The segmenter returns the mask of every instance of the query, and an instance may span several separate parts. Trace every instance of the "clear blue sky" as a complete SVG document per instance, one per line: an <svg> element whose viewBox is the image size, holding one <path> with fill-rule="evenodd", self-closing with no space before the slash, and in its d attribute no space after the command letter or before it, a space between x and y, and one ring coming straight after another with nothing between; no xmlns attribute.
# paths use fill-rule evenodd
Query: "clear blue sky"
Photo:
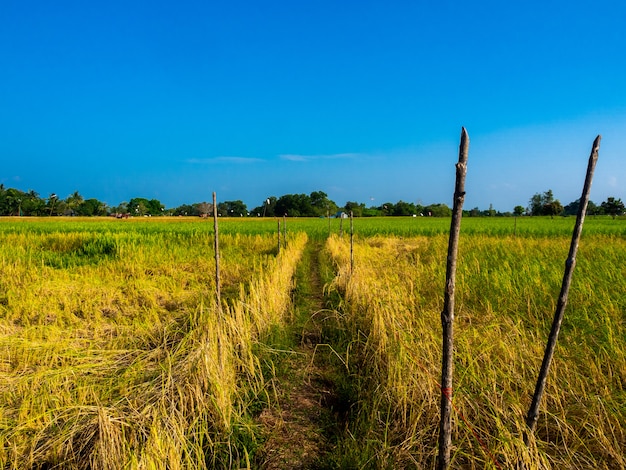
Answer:
<svg viewBox="0 0 626 470"><path fill-rule="evenodd" d="M451 203L461 125L471 135L465 208L511 210L518 204L526 206L532 194L550 189L564 205L580 197L588 156L596 134L603 136L591 198L598 204L611 195L626 200L626 3L621 0L571 1L356 1L324 0L135 1L1 0L0 5L0 182L9 187L65 197L74 191L116 205L133 197L159 198L167 207L208 200L216 190L219 201L241 199L252 209L270 196L324 190L339 206L350 200L377 205L387 202Z"/></svg>

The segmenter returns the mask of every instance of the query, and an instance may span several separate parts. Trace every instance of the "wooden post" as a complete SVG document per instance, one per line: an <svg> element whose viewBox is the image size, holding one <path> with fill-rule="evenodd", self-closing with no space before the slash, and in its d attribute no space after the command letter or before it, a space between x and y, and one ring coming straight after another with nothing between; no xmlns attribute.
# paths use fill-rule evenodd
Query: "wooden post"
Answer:
<svg viewBox="0 0 626 470"><path fill-rule="evenodd" d="M220 270L220 265L219 242L218 221L218 217L216 199L216 193L214 192L212 193L213 201L213 207L214 229L214 247L215 259L216 281L215 280L216 288L216 299L218 311L221 311L221 293Z"/></svg>
<svg viewBox="0 0 626 470"><path fill-rule="evenodd" d="M579 207L568 256L566 262L562 285L553 321L532 401L527 415L526 422L530 433L534 432L538 418L538 410L545 388L547 376L549 371L568 298L569 289L576 261L576 257L581 233L587 208L594 170L598 157L601 136L599 134L594 141L589 159L587 171Z"/></svg>
<svg viewBox="0 0 626 470"><path fill-rule="evenodd" d="M330 212L328 207L327 211L328 225L328 235L330 238L331 232L331 227Z"/></svg>
<svg viewBox="0 0 626 470"><path fill-rule="evenodd" d="M354 262L353 241L353 236L354 232L353 227L353 211L350 211L350 272L352 275L353 271Z"/></svg>
<svg viewBox="0 0 626 470"><path fill-rule="evenodd" d="M448 469L450 462L451 432L451 419L453 364L453 348L454 342L453 329L455 284L458 244L465 193L465 182L469 144L469 138L465 128L462 128L458 162L456 166L456 181L448 249L446 272L446 285L444 295L444 306L441 316L443 334L442 355L441 402L441 412L439 442L438 469L443 470Z"/></svg>
<svg viewBox="0 0 626 470"><path fill-rule="evenodd" d="M281 222L279 218L277 221L278 224L277 229L277 250L278 248L277 254L280 254L281 248Z"/></svg>

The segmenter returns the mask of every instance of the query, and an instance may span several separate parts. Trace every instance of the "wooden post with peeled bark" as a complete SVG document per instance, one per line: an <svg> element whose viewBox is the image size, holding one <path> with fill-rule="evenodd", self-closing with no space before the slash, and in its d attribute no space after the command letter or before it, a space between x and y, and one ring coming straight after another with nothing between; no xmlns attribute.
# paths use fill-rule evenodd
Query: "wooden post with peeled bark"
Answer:
<svg viewBox="0 0 626 470"><path fill-rule="evenodd" d="M588 204L593 175L598 156L601 137L599 134L593 143L579 207L568 256L566 262L562 285L552 325L542 363L531 405L527 414L526 423L528 427L528 432L532 434L535 430L538 417L539 406L544 392L548 373L553 357L568 298L569 290L576 261L576 257L581 233Z"/></svg>
<svg viewBox="0 0 626 470"><path fill-rule="evenodd" d="M465 128L462 128L459 150L459 159L456 165L456 179L453 208L450 231L446 269L446 283L444 295L444 307L441 315L443 339L442 346L441 410L439 442L439 450L437 466L438 470L446 470L450 464L452 391L453 365L453 352L454 340L453 329L455 285L458 245L462 215L462 209L465 197L465 182L469 144L469 138Z"/></svg>

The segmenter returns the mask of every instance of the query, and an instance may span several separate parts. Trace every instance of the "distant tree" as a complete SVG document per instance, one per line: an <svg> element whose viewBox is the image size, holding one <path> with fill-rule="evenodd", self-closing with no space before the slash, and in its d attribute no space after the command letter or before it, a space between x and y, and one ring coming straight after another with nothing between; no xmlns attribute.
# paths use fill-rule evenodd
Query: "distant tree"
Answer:
<svg viewBox="0 0 626 470"><path fill-rule="evenodd" d="M563 211L563 207L559 201L555 199L552 190L550 189L543 193L537 193L530 198L528 210L532 216L547 215L553 216L559 214Z"/></svg>
<svg viewBox="0 0 626 470"><path fill-rule="evenodd" d="M354 217L362 217L365 209L365 204L362 203L347 201L344 207L344 209L347 215L348 214L352 211Z"/></svg>
<svg viewBox="0 0 626 470"><path fill-rule="evenodd" d="M272 217L275 215L275 210L277 199L275 196L271 196L266 198L261 205L256 207L250 211L251 215L255 216L259 216Z"/></svg>
<svg viewBox="0 0 626 470"><path fill-rule="evenodd" d="M210 215L211 213L212 204L204 202L205 203L197 203L192 205L186 204L179 206L172 210L172 215L177 216L199 216L203 214Z"/></svg>
<svg viewBox="0 0 626 470"><path fill-rule="evenodd" d="M601 205L605 214L610 215L614 218L619 215L623 215L625 210L624 204L621 199L617 199L613 197L608 197L606 201L602 202Z"/></svg>
<svg viewBox="0 0 626 470"><path fill-rule="evenodd" d="M58 197L56 193L51 193L48 197L45 205L46 205L45 209L47 214L51 216L58 215L63 212L59 210L61 205Z"/></svg>
<svg viewBox="0 0 626 470"><path fill-rule="evenodd" d="M416 214L415 204L406 202L400 200L393 206L393 210L392 215L397 216L408 216Z"/></svg>
<svg viewBox="0 0 626 470"><path fill-rule="evenodd" d="M559 201L560 200L553 200L552 202L544 205L543 208L543 215L546 215L553 216L561 214L563 211L563 207Z"/></svg>
<svg viewBox="0 0 626 470"><path fill-rule="evenodd" d="M126 202L122 202L117 206L115 206L111 208L111 212L112 214L121 215L128 214L128 203Z"/></svg>
<svg viewBox="0 0 626 470"><path fill-rule="evenodd" d="M587 210L587 214L590 215L599 215L600 209L600 207L596 205L593 201L590 200L588 203Z"/></svg>
<svg viewBox="0 0 626 470"><path fill-rule="evenodd" d="M40 216L45 215L45 201L39 197L38 193L32 190L31 190L24 194L23 192L21 210L22 208L22 215L31 216Z"/></svg>
<svg viewBox="0 0 626 470"><path fill-rule="evenodd" d="M65 204L65 208L64 215L77 215L77 211L79 206L83 203L84 199L82 195L81 196L78 191L76 191L64 200Z"/></svg>
<svg viewBox="0 0 626 470"><path fill-rule="evenodd" d="M517 206L515 206L513 213L516 216L521 216L525 213L526 209L523 206L519 205Z"/></svg>
<svg viewBox="0 0 626 470"><path fill-rule="evenodd" d="M534 194L529 201L528 212L533 216L537 216L542 214L543 206L543 196L539 193Z"/></svg>
<svg viewBox="0 0 626 470"><path fill-rule="evenodd" d="M213 204L208 202L201 202L199 203L194 203L192 208L186 205L184 210L185 214L179 214L182 215L191 215L196 216L207 217L212 216L213 212Z"/></svg>
<svg viewBox="0 0 626 470"><path fill-rule="evenodd" d="M580 199L571 202L563 208L563 215L569 215L573 216L578 214L578 212L580 205ZM587 207L587 215L598 215L598 207L593 201L589 200Z"/></svg>
<svg viewBox="0 0 626 470"><path fill-rule="evenodd" d="M376 217L382 215L380 208L373 206L371 206L368 208L363 209L362 216L365 217Z"/></svg>
<svg viewBox="0 0 626 470"><path fill-rule="evenodd" d="M150 215L156 216L160 216L164 215L165 207L159 200L156 199L152 199L148 201L148 211Z"/></svg>
<svg viewBox="0 0 626 470"><path fill-rule="evenodd" d="M304 217L317 215L317 214L312 205L310 196L303 194L288 194L280 197L276 202L275 215L279 217L286 215L295 217L300 216Z"/></svg>
<svg viewBox="0 0 626 470"><path fill-rule="evenodd" d="M472 217L477 217L481 215L481 212L479 208L477 207L475 207L468 211L467 212L467 216Z"/></svg>
<svg viewBox="0 0 626 470"><path fill-rule="evenodd" d="M16 189L12 188L8 188L4 193L4 202L3 215L14 215L19 216L23 215L22 212L22 202L26 197L26 193Z"/></svg>
<svg viewBox="0 0 626 470"><path fill-rule="evenodd" d="M226 217L237 217L246 216L248 212L245 204L240 200L235 201L227 201L218 203L218 211L219 215Z"/></svg>
<svg viewBox="0 0 626 470"><path fill-rule="evenodd" d="M430 215L436 217L451 217L452 211L447 205L442 203L432 204L425 207L426 213L423 215Z"/></svg>
<svg viewBox="0 0 626 470"><path fill-rule="evenodd" d="M571 202L565 206L564 206L563 210L563 214L571 216L579 214L578 213L578 212L580 205L580 199Z"/></svg>
<svg viewBox="0 0 626 470"><path fill-rule="evenodd" d="M101 216L106 215L106 208L105 204L94 198L89 199L85 200L76 208L76 215L85 216Z"/></svg>
<svg viewBox="0 0 626 470"><path fill-rule="evenodd" d="M149 201L144 198L132 198L128 203L127 210L128 208L128 213L132 216L141 216L148 215L148 207Z"/></svg>
<svg viewBox="0 0 626 470"><path fill-rule="evenodd" d="M165 207L157 199L153 199L149 200L145 198L132 198L128 203L127 209L129 214L133 216L142 216L146 215L157 216L163 215Z"/></svg>
<svg viewBox="0 0 626 470"><path fill-rule="evenodd" d="M325 192L321 191L315 191L309 194L310 204L312 208L312 213L307 215L318 216L324 216L328 214L335 214L339 209L337 205L334 201L330 200Z"/></svg>
<svg viewBox="0 0 626 470"><path fill-rule="evenodd" d="M380 215L384 216L393 215L394 208L394 204L390 202L387 202L378 207L379 212L380 210Z"/></svg>

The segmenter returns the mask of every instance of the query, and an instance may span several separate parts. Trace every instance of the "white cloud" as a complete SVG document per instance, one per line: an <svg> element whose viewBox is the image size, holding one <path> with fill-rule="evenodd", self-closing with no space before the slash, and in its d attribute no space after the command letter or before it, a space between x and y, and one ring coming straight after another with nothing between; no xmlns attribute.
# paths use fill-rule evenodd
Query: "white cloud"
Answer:
<svg viewBox="0 0 626 470"><path fill-rule="evenodd" d="M195 158L187 159L185 163L196 164L207 164L224 163L247 164L257 163L265 161L265 160L259 158L249 157L225 156L218 156L220 157L206 158Z"/></svg>
<svg viewBox="0 0 626 470"><path fill-rule="evenodd" d="M283 154L278 156L283 160L302 162L317 160L342 159L353 159L361 156L361 154L355 153L340 153L336 154L316 155Z"/></svg>

